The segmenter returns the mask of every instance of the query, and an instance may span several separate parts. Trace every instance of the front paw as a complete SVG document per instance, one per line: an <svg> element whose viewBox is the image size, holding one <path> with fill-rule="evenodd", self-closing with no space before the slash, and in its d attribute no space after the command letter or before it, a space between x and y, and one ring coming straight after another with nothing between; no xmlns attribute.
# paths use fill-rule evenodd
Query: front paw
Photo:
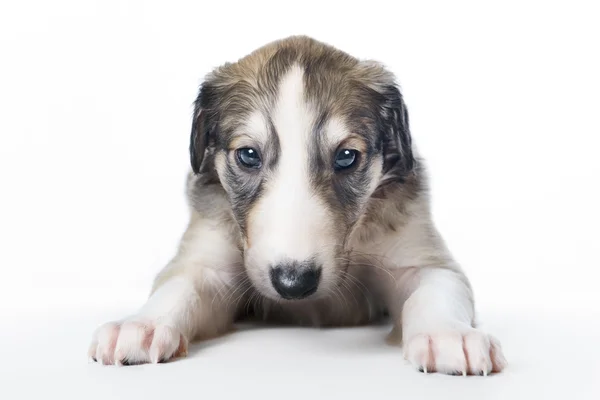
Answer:
<svg viewBox="0 0 600 400"><path fill-rule="evenodd" d="M187 355L187 339L178 331L172 327L149 320L127 320L122 322L110 322L99 327L94 334L88 354L91 359L105 365L127 365L163 362L173 358Z"/></svg>
<svg viewBox="0 0 600 400"><path fill-rule="evenodd" d="M417 334L407 340L404 345L404 357L422 372L437 372L454 375L487 375L492 372L499 372L504 369L507 363L502 351L499 341L492 336L475 329L471 329L463 332L454 330Z"/></svg>

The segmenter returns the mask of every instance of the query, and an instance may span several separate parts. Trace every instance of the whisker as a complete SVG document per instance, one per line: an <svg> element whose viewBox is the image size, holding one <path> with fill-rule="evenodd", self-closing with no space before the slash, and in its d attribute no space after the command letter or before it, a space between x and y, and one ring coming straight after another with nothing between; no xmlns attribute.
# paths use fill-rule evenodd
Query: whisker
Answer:
<svg viewBox="0 0 600 400"><path fill-rule="evenodd" d="M241 290L246 286L244 285L248 285L248 289L250 287L249 283L249 279L250 278L246 277L241 281L237 283L237 285L231 287L235 290L232 290L230 294L223 300L226 304L226 311L228 310L231 303L229 300L231 298L240 290ZM247 290L247 289L241 294L243 295Z"/></svg>
<svg viewBox="0 0 600 400"><path fill-rule="evenodd" d="M235 303L236 308L239 302L248 291L252 289L252 285L248 285L246 289L238 296L235 302Z"/></svg>
<svg viewBox="0 0 600 400"><path fill-rule="evenodd" d="M342 279L340 282L342 286L343 287L348 291L353 298L356 304L357 308L360 304L355 295L352 289L349 285L350 282L352 282L345 279ZM345 273L345 271L340 271L341 273Z"/></svg>

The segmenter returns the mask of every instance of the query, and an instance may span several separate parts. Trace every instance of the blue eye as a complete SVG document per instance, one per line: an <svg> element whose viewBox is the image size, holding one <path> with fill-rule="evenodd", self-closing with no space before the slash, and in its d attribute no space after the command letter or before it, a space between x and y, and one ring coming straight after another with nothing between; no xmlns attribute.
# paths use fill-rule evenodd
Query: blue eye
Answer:
<svg viewBox="0 0 600 400"><path fill-rule="evenodd" d="M335 161L335 169L339 170L346 169L351 167L355 164L358 159L358 151L350 149L342 149L336 154Z"/></svg>
<svg viewBox="0 0 600 400"><path fill-rule="evenodd" d="M258 153L258 151L252 148L241 148L236 151L237 158L241 165L247 168L260 168L262 164L261 159Z"/></svg>

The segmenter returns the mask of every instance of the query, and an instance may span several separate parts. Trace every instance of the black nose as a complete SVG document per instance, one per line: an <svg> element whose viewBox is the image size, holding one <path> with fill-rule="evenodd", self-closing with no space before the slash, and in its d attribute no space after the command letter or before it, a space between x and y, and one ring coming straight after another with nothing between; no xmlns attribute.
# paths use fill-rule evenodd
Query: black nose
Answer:
<svg viewBox="0 0 600 400"><path fill-rule="evenodd" d="M271 268L270 273L271 282L276 291L282 298L290 300L297 299L302 299L307 297L316 292L319 283L321 272L321 268L316 266L314 262L308 263L286 263L277 265Z"/></svg>

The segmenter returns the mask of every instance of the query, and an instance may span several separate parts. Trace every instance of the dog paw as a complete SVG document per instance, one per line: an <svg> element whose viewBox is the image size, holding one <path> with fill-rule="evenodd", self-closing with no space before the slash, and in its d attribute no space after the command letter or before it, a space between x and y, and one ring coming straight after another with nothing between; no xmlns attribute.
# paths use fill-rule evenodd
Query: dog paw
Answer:
<svg viewBox="0 0 600 400"><path fill-rule="evenodd" d="M499 341L492 336L478 330L474 329L466 332L453 331L418 334L408 339L404 346L404 357L414 366L424 373L436 372L454 375L487 375L493 372L500 372L506 367L507 363L502 351Z"/></svg>
<svg viewBox="0 0 600 400"><path fill-rule="evenodd" d="M99 327L94 334L89 350L88 355L92 360L105 365L128 365L165 362L170 359L187 355L187 340L182 334L172 327L147 321L139 321L110 322Z"/></svg>

